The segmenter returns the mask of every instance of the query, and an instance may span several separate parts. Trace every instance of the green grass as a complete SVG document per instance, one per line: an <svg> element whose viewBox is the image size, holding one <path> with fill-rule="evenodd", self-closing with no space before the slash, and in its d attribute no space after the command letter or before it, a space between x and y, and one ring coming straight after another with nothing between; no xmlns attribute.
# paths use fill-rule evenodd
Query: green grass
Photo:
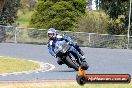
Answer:
<svg viewBox="0 0 132 88"><path fill-rule="evenodd" d="M102 85L98 84L99 85L95 84L87 84L83 86L80 86L76 84L77 85L73 84L75 85L67 85L69 84L65 85L59 86L59 83L58 86L48 86L44 87L46 86L39 87L41 86L36 87L38 86L22 86L24 87L20 86L22 87L17 86L16 88L132 88L132 85L126 85L128 84L124 85L120 84L121 85L116 84L112 85L113 84L100 84ZM51 83L51 85L52 85L52 84Z"/></svg>
<svg viewBox="0 0 132 88"><path fill-rule="evenodd" d="M76 82L46 82L48 83L44 82L39 82L33 83L35 82L32 83L28 82L30 83L26 82L28 83L17 83L9 87L12 88L132 88L132 83L128 84L86 84L83 86L78 85ZM11 84L6 84L9 85Z"/></svg>
<svg viewBox="0 0 132 88"><path fill-rule="evenodd" d="M27 28L27 27L29 24L31 17L33 13L33 11L29 11L24 14L19 10L17 14L18 18L16 21L16 23L17 23L21 24L19 25L25 28Z"/></svg>
<svg viewBox="0 0 132 88"><path fill-rule="evenodd" d="M7 57L0 57L0 74L5 73L19 72L24 71L35 70L41 67L40 66L38 63L36 63L22 59L13 58Z"/></svg>
<svg viewBox="0 0 132 88"><path fill-rule="evenodd" d="M72 85L68 85L63 88L132 88L132 85L128 84L85 84L84 86L74 85L76 84ZM62 87L58 87L56 86L56 88L61 88ZM48 87L51 88L55 88L55 87Z"/></svg>

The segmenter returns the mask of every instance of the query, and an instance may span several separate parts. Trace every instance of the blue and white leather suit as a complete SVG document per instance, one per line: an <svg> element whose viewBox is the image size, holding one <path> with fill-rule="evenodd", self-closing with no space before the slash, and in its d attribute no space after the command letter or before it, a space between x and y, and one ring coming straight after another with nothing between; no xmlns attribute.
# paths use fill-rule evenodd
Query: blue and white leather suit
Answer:
<svg viewBox="0 0 132 88"><path fill-rule="evenodd" d="M49 40L48 48L49 52L52 56L56 57L56 55L54 51L54 47L55 47L57 41L61 41L65 40L66 42L70 42L71 47L70 50L71 51L72 51L77 54L78 58L80 58L81 57L79 53L75 48L75 46L78 44L75 42L73 42L71 38L65 35L57 35L55 40Z"/></svg>

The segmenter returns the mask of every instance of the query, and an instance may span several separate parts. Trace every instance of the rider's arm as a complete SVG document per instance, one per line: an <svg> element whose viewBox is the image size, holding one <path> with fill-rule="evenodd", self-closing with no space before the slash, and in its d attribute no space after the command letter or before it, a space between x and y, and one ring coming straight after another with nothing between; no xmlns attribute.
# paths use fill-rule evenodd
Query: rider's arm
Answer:
<svg viewBox="0 0 132 88"><path fill-rule="evenodd" d="M56 54L55 54L51 45L48 45L48 50L49 52L52 56L56 57Z"/></svg>
<svg viewBox="0 0 132 88"><path fill-rule="evenodd" d="M72 40L69 36L63 35L63 39L67 42L68 42L73 45L74 45L74 46L78 44Z"/></svg>

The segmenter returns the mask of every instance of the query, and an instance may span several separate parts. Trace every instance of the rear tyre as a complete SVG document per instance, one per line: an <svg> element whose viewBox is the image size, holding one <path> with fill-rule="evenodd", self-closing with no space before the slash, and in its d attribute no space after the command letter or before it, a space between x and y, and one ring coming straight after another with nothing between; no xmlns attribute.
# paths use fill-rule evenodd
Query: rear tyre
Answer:
<svg viewBox="0 0 132 88"><path fill-rule="evenodd" d="M82 68L83 70L87 70L89 67L88 63L85 61L86 62L82 62Z"/></svg>

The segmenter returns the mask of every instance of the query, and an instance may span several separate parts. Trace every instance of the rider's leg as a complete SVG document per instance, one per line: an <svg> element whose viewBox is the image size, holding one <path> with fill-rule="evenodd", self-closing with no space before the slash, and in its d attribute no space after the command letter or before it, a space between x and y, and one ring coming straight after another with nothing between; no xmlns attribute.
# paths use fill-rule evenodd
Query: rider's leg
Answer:
<svg viewBox="0 0 132 88"><path fill-rule="evenodd" d="M82 58L82 54L81 56L80 53L72 46L70 49L70 51L75 52L73 53L77 53L76 54L79 59L80 57L82 61L85 61L85 58Z"/></svg>
<svg viewBox="0 0 132 88"><path fill-rule="evenodd" d="M83 51L82 51L78 45L79 44L74 44L73 47L80 53L78 54L82 54L80 56L84 62L86 61L84 55Z"/></svg>
<svg viewBox="0 0 132 88"><path fill-rule="evenodd" d="M77 57L82 59L78 59L77 62L79 62L80 64L80 61L78 60L82 60L81 62L83 62L81 64L81 65L84 70L87 70L89 66L86 61L84 56L84 59L81 54L76 50L78 49L76 49L72 46L70 50L75 53L77 54L75 55L79 56Z"/></svg>
<svg viewBox="0 0 132 88"><path fill-rule="evenodd" d="M75 48L79 53L80 54L83 56L85 54L83 52L77 44L73 46L75 47Z"/></svg>

